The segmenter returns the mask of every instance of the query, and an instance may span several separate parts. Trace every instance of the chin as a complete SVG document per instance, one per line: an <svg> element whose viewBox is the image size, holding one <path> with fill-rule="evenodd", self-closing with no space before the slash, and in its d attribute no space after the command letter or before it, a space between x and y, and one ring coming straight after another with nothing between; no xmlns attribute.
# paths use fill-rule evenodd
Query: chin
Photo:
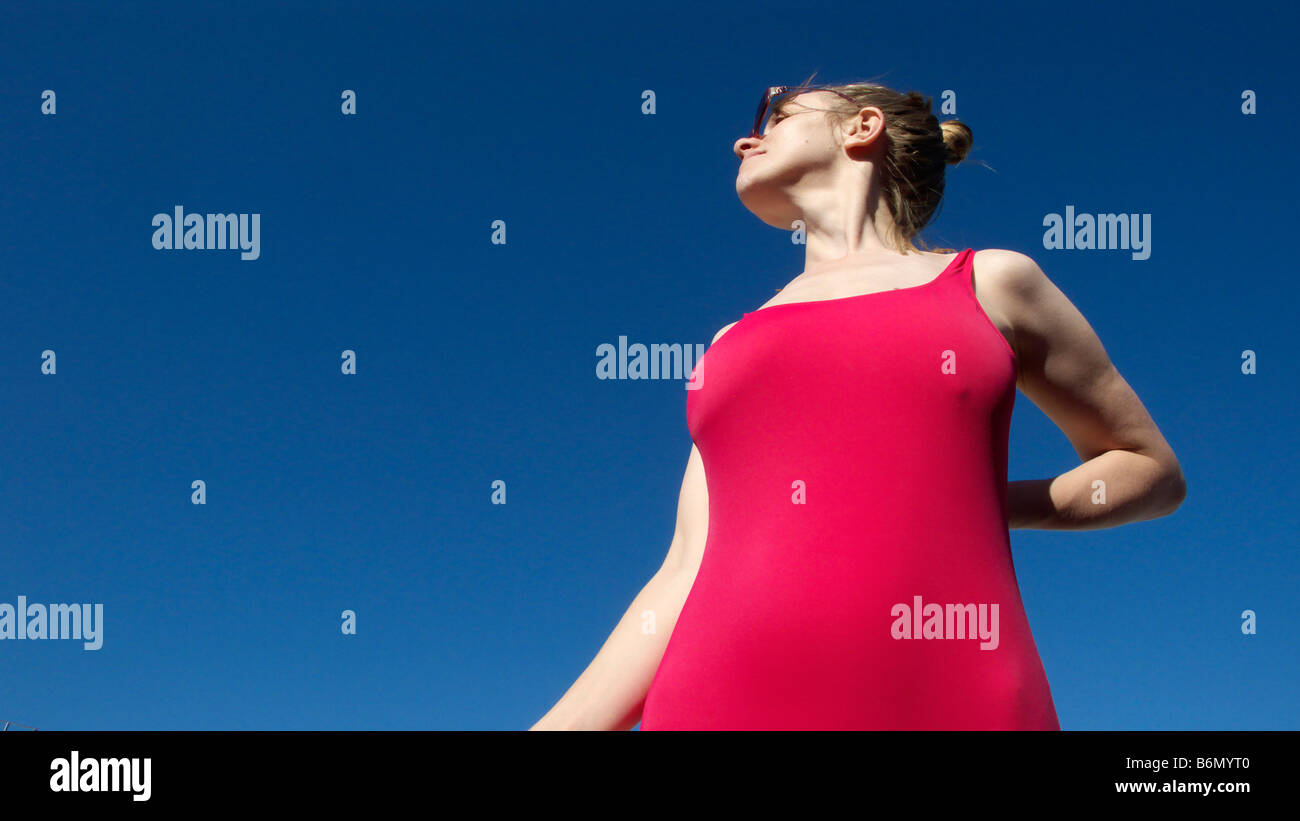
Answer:
<svg viewBox="0 0 1300 821"><path fill-rule="evenodd" d="M797 217L788 210L788 204L778 197L774 197L770 190L765 191L761 187L750 185L745 186L737 183L737 194L743 205L762 222L772 227L787 230L793 230L792 223Z"/></svg>

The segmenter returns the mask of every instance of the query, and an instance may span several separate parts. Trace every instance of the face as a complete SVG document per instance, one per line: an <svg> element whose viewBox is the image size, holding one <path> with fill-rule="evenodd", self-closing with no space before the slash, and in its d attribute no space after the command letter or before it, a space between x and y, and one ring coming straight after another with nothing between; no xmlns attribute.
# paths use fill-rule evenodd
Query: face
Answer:
<svg viewBox="0 0 1300 821"><path fill-rule="evenodd" d="M733 150L741 160L736 182L736 190L743 204L766 224L791 231L792 223L801 217L795 194L832 186L849 160L844 151L843 135L827 119L827 111L843 99L827 91L810 91L786 98L769 116L763 134L758 137L746 137L736 141Z"/></svg>

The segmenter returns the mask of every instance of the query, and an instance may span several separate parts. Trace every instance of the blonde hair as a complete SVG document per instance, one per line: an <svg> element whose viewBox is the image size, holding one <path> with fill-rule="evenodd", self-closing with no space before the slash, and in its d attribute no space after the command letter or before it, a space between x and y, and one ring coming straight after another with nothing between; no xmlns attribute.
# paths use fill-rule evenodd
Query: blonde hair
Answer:
<svg viewBox="0 0 1300 821"><path fill-rule="evenodd" d="M886 144L883 162L879 166L878 179L883 199L889 208L897 231L890 238L901 254L916 250L953 253L955 248L927 248L917 235L938 213L945 187L945 166L961 163L973 145L973 133L966 124L955 118L941 123L931 111L932 99L916 91L900 92L869 80L837 85L823 84L823 88L833 89L853 99L854 103L837 96L831 108L826 109L830 121L839 122L858 113L864 107L875 106L884 113ZM812 85L812 75L802 85Z"/></svg>

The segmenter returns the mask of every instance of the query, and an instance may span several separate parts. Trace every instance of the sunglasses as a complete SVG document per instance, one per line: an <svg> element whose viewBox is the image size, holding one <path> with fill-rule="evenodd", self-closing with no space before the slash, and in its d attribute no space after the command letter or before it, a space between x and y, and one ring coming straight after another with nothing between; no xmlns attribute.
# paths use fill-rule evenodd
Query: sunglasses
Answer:
<svg viewBox="0 0 1300 821"><path fill-rule="evenodd" d="M774 86L767 89L761 99L749 137L754 138L762 135L769 115L792 97L811 91L829 91L857 105L857 101L848 95L827 87L818 85L811 86Z"/></svg>

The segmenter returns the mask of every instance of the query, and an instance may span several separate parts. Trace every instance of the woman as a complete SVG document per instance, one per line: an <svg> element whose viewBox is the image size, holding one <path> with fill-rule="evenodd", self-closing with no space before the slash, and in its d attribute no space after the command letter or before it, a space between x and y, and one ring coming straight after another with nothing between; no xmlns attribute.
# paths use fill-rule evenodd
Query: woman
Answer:
<svg viewBox="0 0 1300 821"><path fill-rule="evenodd" d="M1176 456L1081 314L1028 256L1007 250L921 251L913 242L940 205L946 164L958 163L971 147L971 130L956 119L939 124L927 98L873 84L806 85L765 93L752 133L736 142L739 198L763 223L806 231L806 268L768 303L721 330L697 366L687 398L687 419L693 442L680 493L676 530L666 557L586 670L533 729L703 729L1060 729L1051 693L1023 608L1010 552L1008 528L1095 529L1168 515L1186 495ZM1017 387L1058 425L1080 455L1083 464L1053 479L1007 483L1007 439Z"/></svg>

